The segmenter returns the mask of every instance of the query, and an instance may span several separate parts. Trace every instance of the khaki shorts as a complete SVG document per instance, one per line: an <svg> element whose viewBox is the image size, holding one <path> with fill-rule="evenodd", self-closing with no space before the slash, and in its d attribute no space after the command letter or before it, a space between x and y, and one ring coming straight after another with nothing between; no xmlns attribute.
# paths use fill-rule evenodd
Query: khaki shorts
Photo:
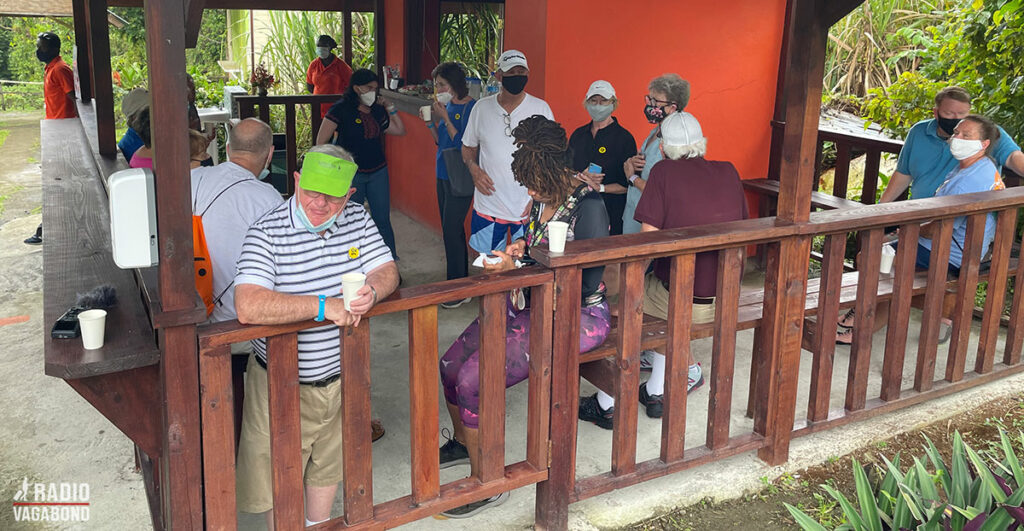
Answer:
<svg viewBox="0 0 1024 531"><path fill-rule="evenodd" d="M273 509L273 505L268 406L267 372L251 356L247 365L241 434L237 459L236 490L238 511L260 513ZM341 386L340 379L325 387L299 385L302 441L301 455L305 485L320 487L332 486L340 482L343 476L342 459L342 440Z"/></svg>
<svg viewBox="0 0 1024 531"><path fill-rule="evenodd" d="M669 292L653 272L645 276L644 313L660 319L667 320ZM692 304L692 323L704 323L713 321L715 317L715 303L709 304Z"/></svg>

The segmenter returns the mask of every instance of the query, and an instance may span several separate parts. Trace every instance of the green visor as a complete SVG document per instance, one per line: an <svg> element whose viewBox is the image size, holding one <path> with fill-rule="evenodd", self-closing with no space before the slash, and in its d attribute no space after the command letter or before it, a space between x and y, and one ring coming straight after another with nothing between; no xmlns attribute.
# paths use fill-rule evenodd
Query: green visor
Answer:
<svg viewBox="0 0 1024 531"><path fill-rule="evenodd" d="M305 155L301 170L299 186L305 190L322 193L334 197L343 197L348 193L354 176L358 168L356 163L319 152L310 152Z"/></svg>

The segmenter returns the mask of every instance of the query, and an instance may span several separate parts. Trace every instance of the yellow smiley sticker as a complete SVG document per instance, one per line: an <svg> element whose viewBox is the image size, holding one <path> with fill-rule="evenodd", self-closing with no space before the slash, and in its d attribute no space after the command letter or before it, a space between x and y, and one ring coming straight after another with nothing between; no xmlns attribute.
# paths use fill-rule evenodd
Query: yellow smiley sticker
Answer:
<svg viewBox="0 0 1024 531"><path fill-rule="evenodd" d="M606 147L602 146L600 148L599 146L598 152L602 154L606 153Z"/></svg>
<svg viewBox="0 0 1024 531"><path fill-rule="evenodd" d="M350 259L356 259L359 257L360 253L358 248L356 247L351 247L348 252L348 255Z"/></svg>
<svg viewBox="0 0 1024 531"><path fill-rule="evenodd" d="M462 119L461 118L461 115L458 113L455 114L455 119L458 120Z"/></svg>
<svg viewBox="0 0 1024 531"><path fill-rule="evenodd" d="M360 118L356 118L355 121L355 123L360 124L362 123L362 120Z"/></svg>

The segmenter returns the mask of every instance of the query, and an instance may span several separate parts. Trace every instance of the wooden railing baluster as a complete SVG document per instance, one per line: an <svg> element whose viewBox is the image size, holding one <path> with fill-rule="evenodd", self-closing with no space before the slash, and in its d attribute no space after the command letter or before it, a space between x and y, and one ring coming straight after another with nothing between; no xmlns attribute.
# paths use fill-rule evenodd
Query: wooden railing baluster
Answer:
<svg viewBox="0 0 1024 531"><path fill-rule="evenodd" d="M266 339L268 393L272 481L274 508L274 529L284 530L303 529L305 520L303 489L303 464L301 458L301 419L298 374L297 333L290 333L270 337Z"/></svg>
<svg viewBox="0 0 1024 531"><path fill-rule="evenodd" d="M665 382L661 440L661 460L669 464L680 460L684 457L686 423L688 367L690 356L693 287L695 266L695 254L685 254L673 257L670 273L668 309Z"/></svg>
<svg viewBox="0 0 1024 531"><path fill-rule="evenodd" d="M311 109L311 119L312 129L311 133L312 137L311 141L311 145L317 145L317 138L319 130L322 124L323 118L321 115L321 104L317 103L313 103L310 105Z"/></svg>
<svg viewBox="0 0 1024 531"><path fill-rule="evenodd" d="M846 198L848 189L849 176L851 157L851 145L848 141L842 140L838 140L834 143L837 151L837 157L835 163L835 168L833 186L833 195L837 197Z"/></svg>
<svg viewBox="0 0 1024 531"><path fill-rule="evenodd" d="M370 349L370 322L364 319L357 327L347 326L340 330L342 372L341 376L343 420L343 464L344 516L347 523L351 525L373 518L373 495L371 414Z"/></svg>
<svg viewBox="0 0 1024 531"><path fill-rule="evenodd" d="M645 263L640 261L632 261L622 264L620 272L621 283L619 309L619 340L616 358L618 369L615 380L615 391L616 407L614 421L612 443L612 473L616 475L632 472L636 465L636 445L638 410L637 396L639 385L639 356L643 316L644 278Z"/></svg>
<svg viewBox="0 0 1024 531"><path fill-rule="evenodd" d="M411 463L412 497L415 504L438 497L440 489L438 449L439 445L438 390L438 337L437 306L431 305L409 311L409 393L411 437Z"/></svg>
<svg viewBox="0 0 1024 531"><path fill-rule="evenodd" d="M269 125L270 123L270 107L271 103L265 99L260 102L259 107L259 116L260 120Z"/></svg>
<svg viewBox="0 0 1024 531"><path fill-rule="evenodd" d="M869 148L865 160L864 176L861 199L861 202L867 205L876 204L876 197L880 165L881 151L877 148Z"/></svg>
<svg viewBox="0 0 1024 531"><path fill-rule="evenodd" d="M880 398L885 401L893 401L900 397L901 391L913 291L913 283L916 270L916 259L920 225L916 224L900 226L899 243L894 261L891 281L893 285L892 296L889 302L890 308L887 326L882 375L882 384Z"/></svg>
<svg viewBox="0 0 1024 531"><path fill-rule="evenodd" d="M210 348L201 347L199 360L200 376L203 457L204 500L207 530L237 530L237 515L235 493L235 450L233 396L230 347L226 345Z"/></svg>
<svg viewBox="0 0 1024 531"><path fill-rule="evenodd" d="M496 293L482 296L480 307L479 395L480 399L479 416L478 479L484 483L497 480L504 477L505 446L504 442L505 420L506 344L507 293Z"/></svg>
<svg viewBox="0 0 1024 531"><path fill-rule="evenodd" d="M989 268L989 276L987 293L982 320L975 370L979 374L990 372L993 367L1000 324L1003 311L1009 272L1008 268L1018 212L1017 209L1007 209L998 212L994 240L992 244L992 257Z"/></svg>
<svg viewBox="0 0 1024 531"><path fill-rule="evenodd" d="M547 469L548 464L549 425L550 421L549 411L551 396L551 371L554 289L552 284L543 284L531 288L531 296L530 309L531 313L530 362L527 421L527 461L537 470Z"/></svg>
<svg viewBox="0 0 1024 531"><path fill-rule="evenodd" d="M956 382L963 379L968 345L973 318L973 312L977 290L979 271L987 214L978 214L968 217L962 252L961 265L957 285L957 289L952 328L945 378L948 382Z"/></svg>
<svg viewBox="0 0 1024 531"><path fill-rule="evenodd" d="M285 179L286 195L290 196L293 192L294 181L293 176L298 169L297 158L296 123L296 109L294 103L286 103L285 108L286 146L286 172Z"/></svg>
<svg viewBox="0 0 1024 531"><path fill-rule="evenodd" d="M953 225L953 219L944 219L934 222L936 226L932 233L927 285L931 288L926 291L923 311L921 319L922 323L920 331L914 389L919 392L930 390L934 382L939 329L946 283Z"/></svg>
<svg viewBox="0 0 1024 531"><path fill-rule="evenodd" d="M858 267L857 301L855 306L856 322L850 356L845 404L847 411L863 410L866 402L867 388L875 320L881 256L882 228L860 232L862 245Z"/></svg>
<svg viewBox="0 0 1024 531"><path fill-rule="evenodd" d="M829 415L835 345L835 337L836 323L839 317L839 308L846 242L846 232L826 236L823 248L822 268L819 286L817 312L814 336L814 353L812 364L808 410L808 419L813 422L826 420Z"/></svg>
<svg viewBox="0 0 1024 531"><path fill-rule="evenodd" d="M714 332L706 441L707 447L714 450L728 445L732 406L733 378L735 367L735 355L740 285L742 279L744 247L719 250Z"/></svg>
<svg viewBox="0 0 1024 531"><path fill-rule="evenodd" d="M1004 364L1009 365L1015 365L1021 362L1022 347L1024 347L1024 289L1019 288L1024 285L1024 261L1019 258L1014 279L1014 290L1004 351Z"/></svg>

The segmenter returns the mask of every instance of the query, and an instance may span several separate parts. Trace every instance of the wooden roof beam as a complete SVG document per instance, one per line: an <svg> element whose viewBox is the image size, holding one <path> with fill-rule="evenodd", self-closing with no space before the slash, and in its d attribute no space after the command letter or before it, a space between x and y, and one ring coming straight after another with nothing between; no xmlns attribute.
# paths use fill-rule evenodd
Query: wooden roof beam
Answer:
<svg viewBox="0 0 1024 531"><path fill-rule="evenodd" d="M822 24L825 28L829 28L847 15L859 6L864 3L864 0L820 0L822 4L819 10L821 17Z"/></svg>
<svg viewBox="0 0 1024 531"><path fill-rule="evenodd" d="M298 6L276 0L205 0L204 9L289 10L294 10L298 7L305 11L322 11L341 12L348 10L355 12L374 12L374 0L304 0ZM116 7L142 7L143 0L110 0L108 5Z"/></svg>
<svg viewBox="0 0 1024 531"><path fill-rule="evenodd" d="M206 0L185 0L185 48L196 48L201 26L204 7Z"/></svg>

